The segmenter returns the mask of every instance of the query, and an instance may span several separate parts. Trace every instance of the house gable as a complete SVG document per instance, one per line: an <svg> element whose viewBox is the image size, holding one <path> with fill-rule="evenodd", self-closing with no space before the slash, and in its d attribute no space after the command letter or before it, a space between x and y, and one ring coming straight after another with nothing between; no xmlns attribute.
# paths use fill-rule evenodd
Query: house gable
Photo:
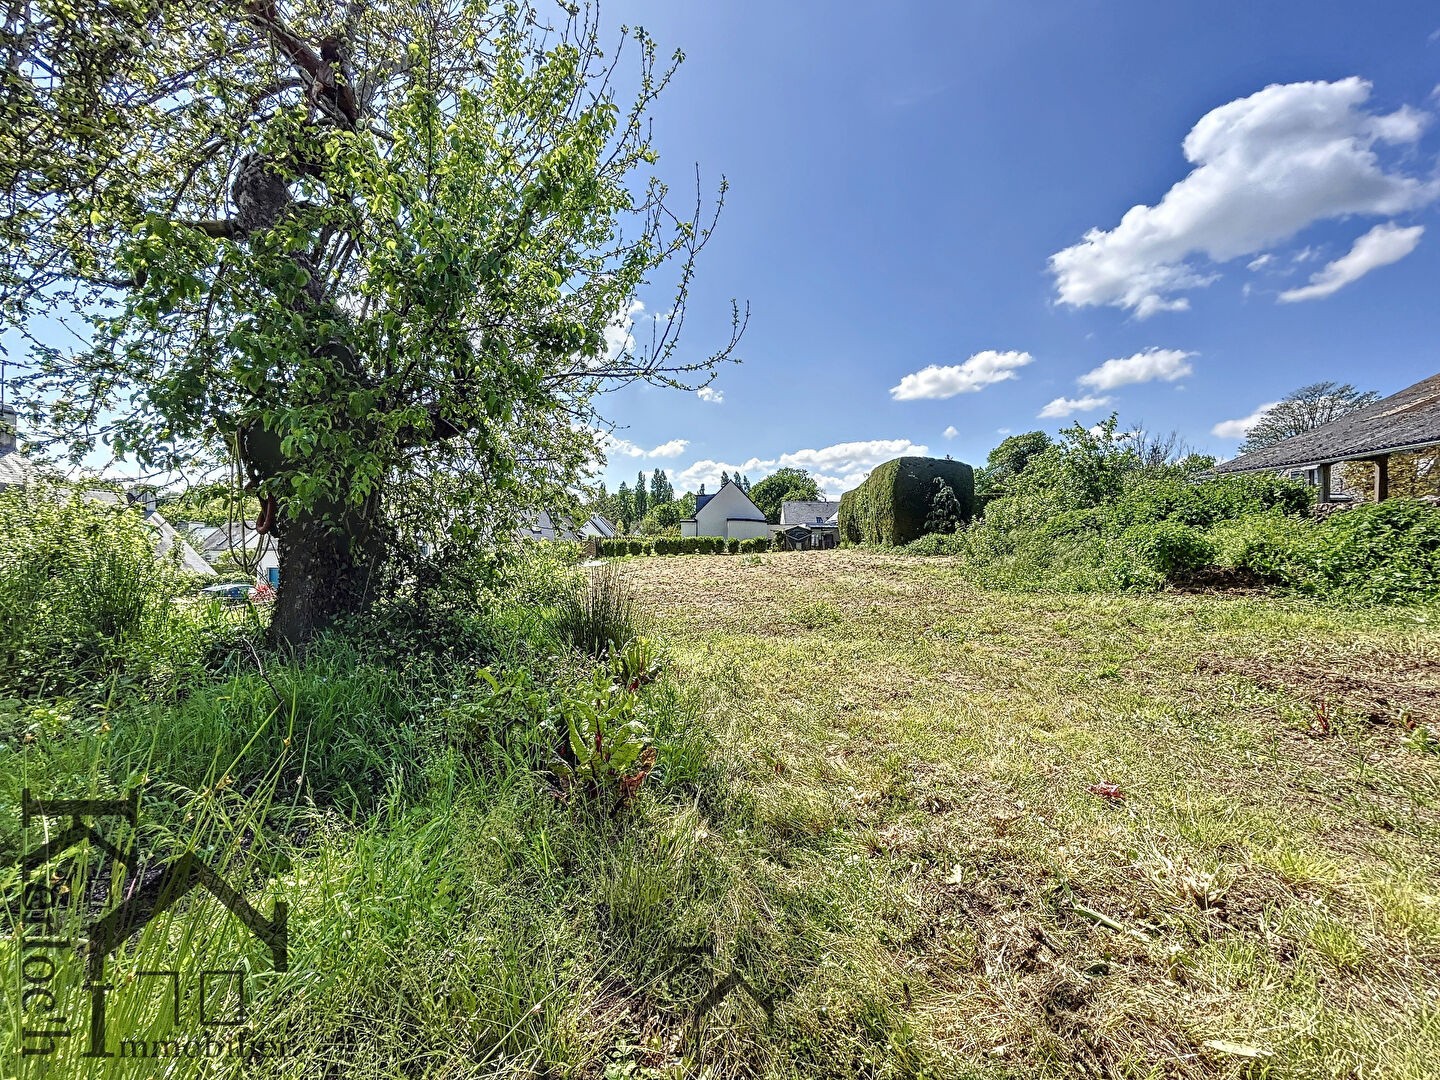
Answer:
<svg viewBox="0 0 1440 1080"><path fill-rule="evenodd" d="M694 535L719 537L763 535L759 530L766 528L764 515L741 489L731 481L727 481L718 492L697 498Z"/></svg>

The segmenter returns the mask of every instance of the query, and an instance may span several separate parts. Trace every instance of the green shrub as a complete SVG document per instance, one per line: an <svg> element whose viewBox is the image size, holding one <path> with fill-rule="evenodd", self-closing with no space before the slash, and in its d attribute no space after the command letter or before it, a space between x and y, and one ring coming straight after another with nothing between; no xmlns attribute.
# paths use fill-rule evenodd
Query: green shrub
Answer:
<svg viewBox="0 0 1440 1080"><path fill-rule="evenodd" d="M1284 514L1298 514L1307 511L1313 503L1313 492L1306 484L1270 473L1228 475L1198 482L1172 466L1162 472L1151 470L1137 473L1126 480L1124 491L1107 511L1114 531L1122 531L1132 525L1167 520L1206 530L1222 522L1250 515L1274 511Z"/></svg>
<svg viewBox="0 0 1440 1080"><path fill-rule="evenodd" d="M740 540L737 538L731 538L727 541L726 550L729 554L737 554L740 549Z"/></svg>
<svg viewBox="0 0 1440 1080"><path fill-rule="evenodd" d="M1360 506L1335 514L1320 524L1300 560L1309 565L1310 580L1298 584L1310 591L1331 593L1362 601L1407 603L1440 598L1440 510L1414 499L1399 498Z"/></svg>
<svg viewBox="0 0 1440 1080"><path fill-rule="evenodd" d="M1263 581L1274 584L1295 584L1305 575L1305 553L1313 543L1318 524L1308 519L1290 517L1273 510L1221 522L1207 534L1215 547L1215 564L1222 568L1246 572Z"/></svg>
<svg viewBox="0 0 1440 1080"><path fill-rule="evenodd" d="M846 543L906 544L925 534L935 492L934 480L943 479L953 492L959 507L960 522L967 522L973 517L975 504L973 471L969 465L954 460L919 457L902 457L878 466L860 486L842 496L839 513L840 535Z"/></svg>
<svg viewBox="0 0 1440 1080"><path fill-rule="evenodd" d="M1123 550L1136 556L1143 566L1153 571L1168 581L1181 580L1212 564L1216 556L1216 547L1204 534L1193 528L1176 521L1165 520L1130 526L1122 535Z"/></svg>
<svg viewBox="0 0 1440 1080"><path fill-rule="evenodd" d="M637 539L632 539L627 542L627 553L632 556L637 556L643 553L643 542Z"/></svg>
<svg viewBox="0 0 1440 1080"><path fill-rule="evenodd" d="M964 532L955 533L933 533L922 537L906 545L906 551L914 555L931 556L961 555L968 553L968 544Z"/></svg>
<svg viewBox="0 0 1440 1080"><path fill-rule="evenodd" d="M21 695L68 691L119 674L135 679L174 670L180 648L197 662L204 645L178 625L186 620L174 603L185 585L177 563L156 554L154 534L138 513L127 507L98 503L60 488L34 486L0 493L0 665L0 689ZM178 645L175 636L193 638Z"/></svg>

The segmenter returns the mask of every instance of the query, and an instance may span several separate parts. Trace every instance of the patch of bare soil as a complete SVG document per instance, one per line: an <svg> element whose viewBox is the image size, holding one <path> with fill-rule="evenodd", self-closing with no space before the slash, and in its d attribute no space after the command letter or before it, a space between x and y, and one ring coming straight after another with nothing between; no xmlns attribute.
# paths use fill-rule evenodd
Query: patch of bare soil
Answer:
<svg viewBox="0 0 1440 1080"><path fill-rule="evenodd" d="M1269 589L1264 580L1249 570L1238 568L1207 567L1194 572L1173 587L1174 592L1192 594L1259 595L1267 593Z"/></svg>
<svg viewBox="0 0 1440 1080"><path fill-rule="evenodd" d="M1286 661L1263 657L1207 656L1198 661L1195 669L1200 673L1240 675L1252 679L1261 690L1285 692L1312 704L1319 710L1341 710L1362 716L1374 723L1398 723L1406 727L1440 721L1440 659L1426 656L1383 654L1310 655Z"/></svg>

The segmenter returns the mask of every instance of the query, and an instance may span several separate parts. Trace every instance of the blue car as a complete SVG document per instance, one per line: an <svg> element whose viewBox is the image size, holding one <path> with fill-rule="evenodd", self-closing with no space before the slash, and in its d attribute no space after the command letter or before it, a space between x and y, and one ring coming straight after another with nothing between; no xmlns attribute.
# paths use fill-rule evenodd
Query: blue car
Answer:
<svg viewBox="0 0 1440 1080"><path fill-rule="evenodd" d="M219 584L206 587L200 591L203 597L220 600L224 603L237 606L248 602L254 587L245 581L237 583Z"/></svg>

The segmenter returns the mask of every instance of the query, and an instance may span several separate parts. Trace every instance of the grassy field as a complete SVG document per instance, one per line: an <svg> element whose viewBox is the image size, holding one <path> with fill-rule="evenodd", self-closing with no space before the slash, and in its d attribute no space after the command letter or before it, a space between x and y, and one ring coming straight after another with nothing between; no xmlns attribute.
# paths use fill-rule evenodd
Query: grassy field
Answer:
<svg viewBox="0 0 1440 1080"><path fill-rule="evenodd" d="M1440 615L1433 608L1346 610L1278 598L1179 594L1133 597L996 593L975 589L946 561L840 550L836 552L628 560L625 566L685 682L700 688L704 720L746 812L731 811L729 834L702 819L670 855L691 860L722 850L746 886L712 925L716 973L738 970L755 993L732 992L704 1018L705 1057L720 1070L785 1074L1434 1077L1440 1066Z"/></svg>
<svg viewBox="0 0 1440 1080"><path fill-rule="evenodd" d="M559 631L569 598L590 594L576 571L544 547L510 586L477 605L476 654L437 660L339 637L297 663L194 628L190 636L220 659L182 664L170 690L116 677L94 697L0 700L0 892L8 931L0 941L0 1073L52 1080L155 1077L684 1079L1038 1077L1435 1077L1440 1056L1440 613L1433 608L1355 610L1263 596L1038 594L979 590L947 561L861 551L627 559L616 562L664 653L664 676L634 692L657 762L626 804L564 786L553 767L558 725L595 668ZM141 796L137 843L150 861L123 879L99 856L87 876L62 859L49 880L73 942L120 894L154 895L166 861L193 850L264 913L289 905L289 968L216 901L198 892L155 919L107 960L106 1058L83 1057L95 1015L79 952L63 947L38 958L16 931L21 792L57 797ZM198 973L238 970L245 1028L197 1028ZM71 1032L52 1056L18 1054L50 1013ZM180 1056L175 1039L229 1039L221 1057ZM184 981L169 1002L163 971Z"/></svg>

